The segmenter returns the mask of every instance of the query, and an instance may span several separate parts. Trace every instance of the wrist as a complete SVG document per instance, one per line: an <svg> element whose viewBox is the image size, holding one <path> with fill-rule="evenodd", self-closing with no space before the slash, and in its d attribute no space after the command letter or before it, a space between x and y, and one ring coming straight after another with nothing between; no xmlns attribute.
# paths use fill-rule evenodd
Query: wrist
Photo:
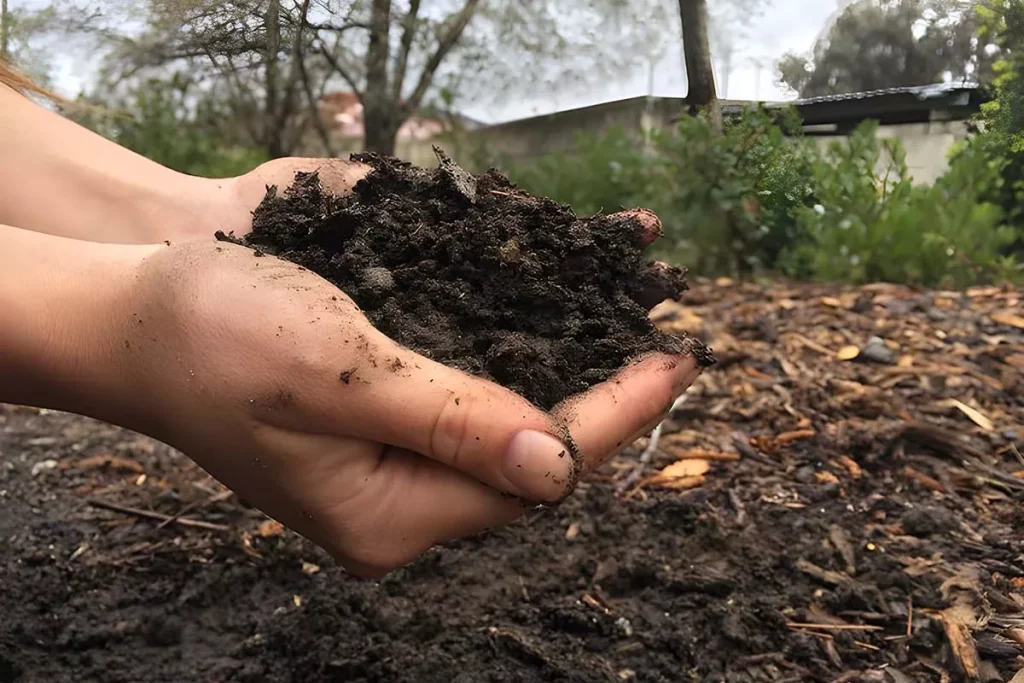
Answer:
<svg viewBox="0 0 1024 683"><path fill-rule="evenodd" d="M84 242L0 226L0 308L5 323L0 330L0 401L68 411L117 422L118 413L130 405L125 377L125 327L130 323L133 280L138 264L156 248Z"/></svg>

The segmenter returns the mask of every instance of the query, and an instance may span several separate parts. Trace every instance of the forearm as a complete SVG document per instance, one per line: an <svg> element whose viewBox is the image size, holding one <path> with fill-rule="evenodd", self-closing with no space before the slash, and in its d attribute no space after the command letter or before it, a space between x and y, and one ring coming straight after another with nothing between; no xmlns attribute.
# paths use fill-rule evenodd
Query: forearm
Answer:
<svg viewBox="0 0 1024 683"><path fill-rule="evenodd" d="M125 401L123 330L128 321L134 267L154 248L89 243L22 230L0 225L0 401L65 410L107 419L116 418Z"/></svg>
<svg viewBox="0 0 1024 683"><path fill-rule="evenodd" d="M167 169L37 105L7 87L0 85L0 224L15 225L38 232L100 242L127 243L153 243L211 234L219 228L216 209L231 182L196 178Z"/></svg>

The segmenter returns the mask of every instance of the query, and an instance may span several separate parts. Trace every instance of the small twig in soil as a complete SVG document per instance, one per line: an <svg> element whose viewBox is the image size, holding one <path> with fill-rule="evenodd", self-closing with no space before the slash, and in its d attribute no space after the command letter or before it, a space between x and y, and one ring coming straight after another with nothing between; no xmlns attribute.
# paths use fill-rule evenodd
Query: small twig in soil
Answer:
<svg viewBox="0 0 1024 683"><path fill-rule="evenodd" d="M648 445L641 454L637 463L618 487L618 492L621 493L632 488L640 479L645 469L649 464L658 448L665 421L664 420L656 426L651 435ZM669 411L669 417L684 405L686 398L685 392L675 400Z"/></svg>
<svg viewBox="0 0 1024 683"><path fill-rule="evenodd" d="M914 613L913 604L913 600L912 596L908 596L908 615L906 627L906 635L908 638L913 636L913 619Z"/></svg>
<svg viewBox="0 0 1024 683"><path fill-rule="evenodd" d="M794 622L786 622L787 627L798 629L811 629L829 631L881 631L885 629L881 626L869 625L843 624L812 623Z"/></svg>
<svg viewBox="0 0 1024 683"><path fill-rule="evenodd" d="M183 526L199 528L215 531L227 531L231 528L225 525L184 518L173 519L169 516L154 512L119 505L95 499L90 499L86 502L91 506L133 516L149 519L163 521L173 520L173 523Z"/></svg>
<svg viewBox="0 0 1024 683"><path fill-rule="evenodd" d="M734 489L729 489L728 494L729 500L736 513L736 522L738 526L744 526L746 519L746 513L744 504Z"/></svg>
<svg viewBox="0 0 1024 683"><path fill-rule="evenodd" d="M163 528L170 524L175 522L189 512L201 507L225 500L233 495L233 491L223 491L212 496L206 500L194 501L180 509L180 510L157 525L156 529L158 530Z"/></svg>
<svg viewBox="0 0 1024 683"><path fill-rule="evenodd" d="M760 453L749 444L749 438L741 432L737 432L733 434L732 441L734 447L743 457L777 469L781 467L780 463Z"/></svg>

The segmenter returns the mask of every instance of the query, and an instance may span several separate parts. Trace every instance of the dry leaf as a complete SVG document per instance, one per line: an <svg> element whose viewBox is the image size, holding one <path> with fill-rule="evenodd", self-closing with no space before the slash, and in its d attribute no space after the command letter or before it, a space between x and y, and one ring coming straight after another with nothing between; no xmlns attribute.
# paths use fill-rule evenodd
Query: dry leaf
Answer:
<svg viewBox="0 0 1024 683"><path fill-rule="evenodd" d="M710 468L710 464L707 460L691 459L682 459L666 467L654 476L658 478L671 479L676 479L686 477L699 476L708 472Z"/></svg>
<svg viewBox="0 0 1024 683"><path fill-rule="evenodd" d="M683 490L697 487L704 483L704 474L710 470L710 463L706 460L685 459L675 462L643 481L640 485L677 490Z"/></svg>
<svg viewBox="0 0 1024 683"><path fill-rule="evenodd" d="M998 324L1014 327L1020 329L1024 329L1024 317L1010 312L998 312L991 315L991 319Z"/></svg>
<svg viewBox="0 0 1024 683"><path fill-rule="evenodd" d="M1020 479L1024 479L1024 470L1020 470L1022 471L1017 471L1011 474L1013 476Z"/></svg>
<svg viewBox="0 0 1024 683"><path fill-rule="evenodd" d="M277 536L283 533L284 529L283 525L275 520L266 520L259 525L258 530L258 535L265 538L270 537Z"/></svg>
<svg viewBox="0 0 1024 683"><path fill-rule="evenodd" d="M318 573L320 571L320 567L313 563L307 562L303 560L301 563L302 570L304 574L311 575Z"/></svg>
<svg viewBox="0 0 1024 683"><path fill-rule="evenodd" d="M992 431L994 426L990 419L978 410L955 399L951 399L948 404L955 407L965 414L971 421L986 431Z"/></svg>
<svg viewBox="0 0 1024 683"><path fill-rule="evenodd" d="M849 345L841 348L836 354L837 360L844 361L849 361L857 358L860 354L860 350L858 346Z"/></svg>
<svg viewBox="0 0 1024 683"><path fill-rule="evenodd" d="M1017 369L1024 370L1024 354L1013 354L1004 358L1004 362L1009 365Z"/></svg>
<svg viewBox="0 0 1024 683"><path fill-rule="evenodd" d="M580 523L576 522L572 522L568 528L565 534L565 540L573 540L579 535L580 529Z"/></svg>
<svg viewBox="0 0 1024 683"><path fill-rule="evenodd" d="M1010 583L1015 587L1019 589L1024 589L1024 577L1015 577L1010 579Z"/></svg>
<svg viewBox="0 0 1024 683"><path fill-rule="evenodd" d="M833 297L822 297L820 301L823 305L834 308L839 308L843 307L842 301L837 298Z"/></svg>

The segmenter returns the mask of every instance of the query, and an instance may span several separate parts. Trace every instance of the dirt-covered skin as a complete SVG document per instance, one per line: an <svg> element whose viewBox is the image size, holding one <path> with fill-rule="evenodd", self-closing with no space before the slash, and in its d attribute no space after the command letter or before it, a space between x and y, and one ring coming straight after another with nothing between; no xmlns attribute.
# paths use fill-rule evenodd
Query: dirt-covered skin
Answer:
<svg viewBox="0 0 1024 683"><path fill-rule="evenodd" d="M282 197L273 187L254 213L253 230L241 243L300 264L330 281L352 297L376 327L400 343L439 362L498 382L546 409L609 378L628 361L646 352L691 353L703 367L714 362L709 350L694 340L663 335L651 323L647 310L664 299L676 299L686 288L684 271L645 259L642 224L623 215L578 218L571 210L552 201L527 195L495 171L474 178L441 155L439 168L428 171L388 158L362 154L353 158L374 168L347 198L327 194L315 174L300 175L294 187Z"/></svg>

